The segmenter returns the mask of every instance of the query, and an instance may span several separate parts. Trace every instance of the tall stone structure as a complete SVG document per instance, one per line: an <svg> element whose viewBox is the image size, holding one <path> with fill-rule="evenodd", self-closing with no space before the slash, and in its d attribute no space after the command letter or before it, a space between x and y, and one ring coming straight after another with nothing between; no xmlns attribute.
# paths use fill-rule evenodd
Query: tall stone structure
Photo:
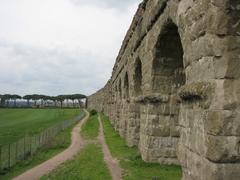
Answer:
<svg viewBox="0 0 240 180"><path fill-rule="evenodd" d="M146 0L141 3L124 40L115 64L111 78L104 88L88 98L89 107L105 112L110 118L112 124L122 137L125 137L129 146L138 146L144 161L151 162L158 162L162 164L181 164L183 171L183 180L240 180L240 69L240 0Z"/></svg>

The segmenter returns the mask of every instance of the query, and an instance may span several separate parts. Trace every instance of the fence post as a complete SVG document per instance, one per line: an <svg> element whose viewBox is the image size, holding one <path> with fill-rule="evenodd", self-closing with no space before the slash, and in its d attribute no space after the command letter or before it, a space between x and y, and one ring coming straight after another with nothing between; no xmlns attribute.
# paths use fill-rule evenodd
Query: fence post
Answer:
<svg viewBox="0 0 240 180"><path fill-rule="evenodd" d="M8 147L8 166L10 169L11 165L11 144L9 144Z"/></svg>
<svg viewBox="0 0 240 180"><path fill-rule="evenodd" d="M36 135L34 136L33 137L33 153L37 152L36 151L37 142L36 144L37 140L37 139Z"/></svg>
<svg viewBox="0 0 240 180"><path fill-rule="evenodd" d="M45 144L47 144L48 136L48 130L46 128L45 135Z"/></svg>
<svg viewBox="0 0 240 180"><path fill-rule="evenodd" d="M31 157L32 153L32 137L30 137L30 144L29 142L30 146L29 148L30 148L29 152Z"/></svg>
<svg viewBox="0 0 240 180"><path fill-rule="evenodd" d="M15 149L16 147L15 152L15 158L17 163L18 159L18 140L16 143Z"/></svg>
<svg viewBox="0 0 240 180"><path fill-rule="evenodd" d="M41 141L42 133L40 133L39 138L39 146L38 147L42 146L41 145Z"/></svg>
<svg viewBox="0 0 240 180"><path fill-rule="evenodd" d="M26 140L24 135L24 149L23 158L25 161L26 148L25 146L26 142L25 143Z"/></svg>
<svg viewBox="0 0 240 180"><path fill-rule="evenodd" d="M46 143L46 129L43 134L43 145L47 144Z"/></svg>
<svg viewBox="0 0 240 180"><path fill-rule="evenodd" d="M0 172L2 169L2 146L0 146Z"/></svg>

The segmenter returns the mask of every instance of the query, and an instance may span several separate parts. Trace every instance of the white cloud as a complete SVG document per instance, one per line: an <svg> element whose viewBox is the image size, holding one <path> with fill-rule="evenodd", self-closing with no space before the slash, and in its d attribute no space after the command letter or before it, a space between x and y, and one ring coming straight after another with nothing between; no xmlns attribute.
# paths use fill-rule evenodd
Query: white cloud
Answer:
<svg viewBox="0 0 240 180"><path fill-rule="evenodd" d="M17 93L21 94L30 93L43 93L47 94L74 93L82 92L86 94L90 94L103 86L110 77L113 65L122 41L137 7L138 0L121 1L105 0L100 1L92 0L10 0L0 0L0 7L0 93Z"/></svg>

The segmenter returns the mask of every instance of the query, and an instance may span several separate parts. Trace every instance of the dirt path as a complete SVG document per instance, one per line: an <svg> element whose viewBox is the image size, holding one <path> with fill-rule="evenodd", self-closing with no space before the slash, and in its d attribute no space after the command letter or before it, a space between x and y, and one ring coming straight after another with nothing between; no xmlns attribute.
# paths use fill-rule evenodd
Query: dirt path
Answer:
<svg viewBox="0 0 240 180"><path fill-rule="evenodd" d="M101 117L99 116L98 115L98 119L100 127L99 134L98 138L100 143L102 147L102 149L104 156L104 161L105 161L113 179L114 180L121 180L122 175L122 171L119 165L118 160L113 158L107 145L105 141L104 133L103 130L103 126L101 121Z"/></svg>
<svg viewBox="0 0 240 180"><path fill-rule="evenodd" d="M72 133L72 138L71 136L72 141L71 145L64 151L61 153L43 163L27 171L21 175L13 179L16 180L36 180L43 176L44 175L55 169L60 165L66 161L70 159L80 151L84 146L84 141L80 134L81 127L88 118L89 117L89 113L85 110L86 116L73 128Z"/></svg>

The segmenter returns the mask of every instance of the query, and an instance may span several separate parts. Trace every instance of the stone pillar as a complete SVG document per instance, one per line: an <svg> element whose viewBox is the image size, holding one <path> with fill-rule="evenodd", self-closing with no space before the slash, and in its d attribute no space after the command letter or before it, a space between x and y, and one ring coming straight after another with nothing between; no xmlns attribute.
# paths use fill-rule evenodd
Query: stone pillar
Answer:
<svg viewBox="0 0 240 180"><path fill-rule="evenodd" d="M178 121L178 108L175 107L175 110L173 110L173 106L176 106L176 104L171 106L170 101L170 96L164 96L156 95L154 96L147 96L142 99L141 111L140 132L140 148L142 157L144 161L151 162L158 162L162 164L179 164L177 157L176 152L179 136L179 132L177 127Z"/></svg>
<svg viewBox="0 0 240 180"><path fill-rule="evenodd" d="M128 125L127 130L127 142L128 146L133 147L133 146L137 146L139 145L140 133L140 105L137 103L133 102L131 103L130 103L128 107L129 107Z"/></svg>

